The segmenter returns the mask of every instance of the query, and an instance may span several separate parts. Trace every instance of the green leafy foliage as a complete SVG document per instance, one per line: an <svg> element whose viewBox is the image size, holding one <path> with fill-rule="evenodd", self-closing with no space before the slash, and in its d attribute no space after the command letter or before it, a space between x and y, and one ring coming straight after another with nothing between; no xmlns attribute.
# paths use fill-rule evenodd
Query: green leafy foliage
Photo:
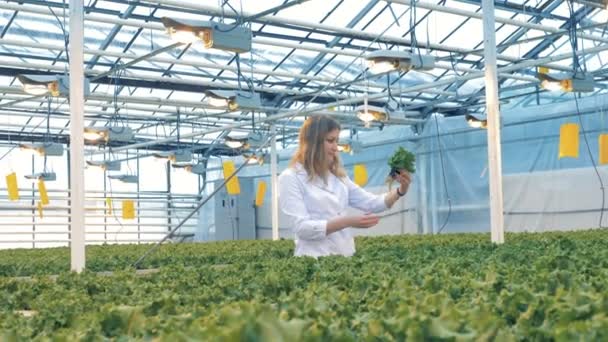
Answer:
<svg viewBox="0 0 608 342"><path fill-rule="evenodd" d="M388 164L391 168L391 174L396 171L404 169L411 173L415 173L415 155L411 152L407 150L400 146L395 153L388 159Z"/></svg>
<svg viewBox="0 0 608 342"><path fill-rule="evenodd" d="M334 256L321 258L293 257L293 243L289 241L246 241L162 246L143 266L159 269L140 276L128 266L149 246L88 246L88 267L96 271L114 271L111 275L89 271L79 274L58 271L68 269L65 249L0 251L3 274L0 278L0 337L4 340L59 340L260 341L392 341L396 340L497 341L537 340L560 341L608 341L608 232L600 230L571 233L507 234L505 245L492 245L488 234L450 234L434 236L400 236L357 239L357 254L350 258ZM60 273L50 278L50 272Z"/></svg>

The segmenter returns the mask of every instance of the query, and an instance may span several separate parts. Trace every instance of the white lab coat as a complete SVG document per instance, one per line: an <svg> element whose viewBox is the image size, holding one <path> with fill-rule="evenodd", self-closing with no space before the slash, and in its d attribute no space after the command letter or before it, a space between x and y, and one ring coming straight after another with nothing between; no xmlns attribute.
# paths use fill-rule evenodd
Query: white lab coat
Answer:
<svg viewBox="0 0 608 342"><path fill-rule="evenodd" d="M292 168L288 168L282 172L279 178L279 207L288 218L288 222L295 234L295 256L311 256L315 257L331 255L337 255L352 256L355 251L354 239L349 227L345 229L326 235L326 229L327 221L331 219L345 214L347 207L353 207L366 212L380 212L387 209L384 199L385 194L377 195L368 192L352 182L349 177L339 178L332 174L328 176L327 185L320 176L310 181L307 173L301 164L297 164Z"/></svg>

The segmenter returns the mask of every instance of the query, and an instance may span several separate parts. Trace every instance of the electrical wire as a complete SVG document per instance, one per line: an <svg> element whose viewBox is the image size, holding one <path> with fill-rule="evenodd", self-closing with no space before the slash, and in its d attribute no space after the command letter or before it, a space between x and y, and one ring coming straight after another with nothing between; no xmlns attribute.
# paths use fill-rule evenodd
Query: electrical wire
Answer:
<svg viewBox="0 0 608 342"><path fill-rule="evenodd" d="M586 73L586 66L581 64L578 56L576 52L578 51L578 43L577 30L576 28L577 24L577 20L575 15L574 4L574 0L567 0L567 3L570 16L570 24L568 28L568 34L570 43L572 48L574 77L576 77L578 72Z"/></svg>
<svg viewBox="0 0 608 342"><path fill-rule="evenodd" d="M219 27L219 25L214 25L214 30L216 30L220 32L230 32L234 30L243 24L243 11L242 0L240 3L240 13L233 7L230 5L229 0L224 0L221 6L222 15L220 17L220 22L224 24L225 14L224 8L225 6L229 7L236 16L236 20L232 25L232 26L227 29L224 30Z"/></svg>
<svg viewBox="0 0 608 342"><path fill-rule="evenodd" d="M53 9L50 5L47 5L48 8L53 15L56 19L63 33L65 53L66 57L67 64L68 66L70 62L68 50L69 38L69 36L65 28L66 8L66 4L65 0L63 0L63 6L62 4L64 22L62 22L56 14Z"/></svg>
<svg viewBox="0 0 608 342"><path fill-rule="evenodd" d="M579 121L581 132L584 138L585 144L595 172L597 176L598 180L600 184L600 188L602 195L602 201L600 213L599 224L599 228L603 228L602 225L603 217L603 213L605 206L605 189L603 181L598 169L591 150L590 145L587 138L587 134L584 128L583 123L582 117L579 106L578 101L576 94L574 94L575 101L577 114Z"/></svg>
<svg viewBox="0 0 608 342"><path fill-rule="evenodd" d="M577 55L578 49L577 25L578 23L575 16L574 5L574 0L567 0L567 3L570 14L570 25L568 29L569 39L572 48L573 62L572 69L573 67L573 78L577 78L578 72L585 76L587 71L585 60L583 58L583 63L580 63L579 56ZM574 99L581 132L583 136L590 159L599 182L602 195L602 201L599 220L599 228L602 228L603 217L603 213L605 206L605 189L603 180L600 174L593 156L584 126L578 100L577 93L574 93Z"/></svg>
<svg viewBox="0 0 608 342"><path fill-rule="evenodd" d="M417 18L417 8L416 1L411 1L410 6L410 16L409 20L410 30L410 38L411 52L412 54L416 53L418 56L420 64L422 64L422 56L420 48L418 45L416 34Z"/></svg>
<svg viewBox="0 0 608 342"><path fill-rule="evenodd" d="M436 234L440 234L446 226L449 220L452 211L451 198L448 191L446 174L443 155L443 151L440 138L439 127L437 118L438 114L434 114L434 120L436 128L436 135L440 157L440 161L442 173L444 189L446 195L448 206L448 213L444 222Z"/></svg>

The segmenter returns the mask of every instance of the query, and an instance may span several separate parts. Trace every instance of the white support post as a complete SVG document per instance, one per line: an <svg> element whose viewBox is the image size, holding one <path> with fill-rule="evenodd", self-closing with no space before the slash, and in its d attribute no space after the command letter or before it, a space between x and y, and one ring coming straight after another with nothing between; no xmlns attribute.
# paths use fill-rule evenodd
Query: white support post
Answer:
<svg viewBox="0 0 608 342"><path fill-rule="evenodd" d="M491 217L491 240L493 243L500 244L504 243L504 229L503 206L501 151L500 117L499 106L497 74L494 0L482 0L483 17L484 37L485 79L487 120L488 147L489 182Z"/></svg>
<svg viewBox="0 0 608 342"><path fill-rule="evenodd" d="M70 244L71 248L71 270L80 273L85 268L85 249L84 188L84 63L83 45L84 25L83 0L69 0L69 52L69 62L70 100L70 167L71 171L70 178L71 238Z"/></svg>
<svg viewBox="0 0 608 342"><path fill-rule="evenodd" d="M271 133L272 139L270 143L271 145L271 202L272 233L272 240L279 240L279 224L278 201L278 168L277 161L276 138L276 125L273 123L271 126Z"/></svg>

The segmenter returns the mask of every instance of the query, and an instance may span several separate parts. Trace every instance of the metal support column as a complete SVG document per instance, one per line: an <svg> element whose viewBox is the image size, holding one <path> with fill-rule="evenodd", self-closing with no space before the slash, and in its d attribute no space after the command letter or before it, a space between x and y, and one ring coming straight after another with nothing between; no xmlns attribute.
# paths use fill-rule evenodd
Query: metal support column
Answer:
<svg viewBox="0 0 608 342"><path fill-rule="evenodd" d="M84 60L83 47L84 25L83 0L69 0L69 52L70 61L69 65L70 95L70 167L71 171L70 180L71 236L71 270L77 272L83 271L85 264L85 249L84 174L84 137Z"/></svg>
<svg viewBox="0 0 608 342"><path fill-rule="evenodd" d="M270 144L271 144L271 201L272 223L272 240L279 240L279 234L278 191L278 174L277 176L278 168L277 161L276 138L276 125L273 123L271 126L271 136L272 136Z"/></svg>
<svg viewBox="0 0 608 342"><path fill-rule="evenodd" d="M496 54L495 18L494 0L482 0L483 18L484 38L485 77L486 93L486 105L488 125L487 133L488 137L488 148L489 182L491 217L491 239L493 243L504 244L503 194L502 189L501 143L500 126L500 117L498 91Z"/></svg>

